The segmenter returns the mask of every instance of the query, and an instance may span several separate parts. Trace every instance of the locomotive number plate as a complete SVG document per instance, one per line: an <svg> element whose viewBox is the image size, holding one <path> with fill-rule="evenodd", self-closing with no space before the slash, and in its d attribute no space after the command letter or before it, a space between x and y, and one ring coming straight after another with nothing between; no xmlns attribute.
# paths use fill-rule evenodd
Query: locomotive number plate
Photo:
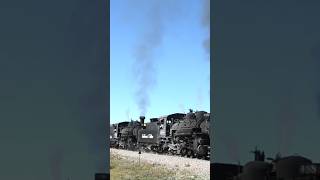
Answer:
<svg viewBox="0 0 320 180"><path fill-rule="evenodd" d="M142 138L148 138L152 139L153 137L153 135L151 134L145 135L147 134L142 134Z"/></svg>

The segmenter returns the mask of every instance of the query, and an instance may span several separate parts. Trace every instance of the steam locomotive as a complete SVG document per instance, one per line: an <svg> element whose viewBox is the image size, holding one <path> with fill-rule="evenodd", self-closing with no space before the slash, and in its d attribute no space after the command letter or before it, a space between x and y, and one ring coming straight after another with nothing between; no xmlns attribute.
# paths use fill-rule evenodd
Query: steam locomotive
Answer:
<svg viewBox="0 0 320 180"><path fill-rule="evenodd" d="M211 164L213 174L213 178L217 180L320 180L320 164L311 162L312 161L305 157L296 155L292 156L283 157L279 154L274 158L268 158L269 162L265 161L265 157L264 152L256 149L253 152L255 156L254 160L247 163L243 166L232 164L225 164L215 163Z"/></svg>
<svg viewBox="0 0 320 180"><path fill-rule="evenodd" d="M186 114L182 113L176 113L156 118L151 118L149 123L145 123L145 117L141 116L139 121L123 122L116 124L110 124L110 147L131 150L136 150L148 152L152 152L200 158L205 159L209 159L210 155L210 139L209 135L210 119L210 113L203 111L198 111L194 112L190 108L190 112Z"/></svg>

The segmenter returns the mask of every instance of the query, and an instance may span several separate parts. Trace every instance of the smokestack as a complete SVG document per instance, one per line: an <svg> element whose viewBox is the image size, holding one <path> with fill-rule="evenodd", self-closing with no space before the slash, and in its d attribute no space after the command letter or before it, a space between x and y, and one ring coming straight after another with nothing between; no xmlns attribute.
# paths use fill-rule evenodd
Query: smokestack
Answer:
<svg viewBox="0 0 320 180"><path fill-rule="evenodd" d="M103 173L96 173L95 176L95 180L109 180L110 178L109 179L109 174Z"/></svg>
<svg viewBox="0 0 320 180"><path fill-rule="evenodd" d="M145 116L140 116L140 123L143 125L144 124Z"/></svg>

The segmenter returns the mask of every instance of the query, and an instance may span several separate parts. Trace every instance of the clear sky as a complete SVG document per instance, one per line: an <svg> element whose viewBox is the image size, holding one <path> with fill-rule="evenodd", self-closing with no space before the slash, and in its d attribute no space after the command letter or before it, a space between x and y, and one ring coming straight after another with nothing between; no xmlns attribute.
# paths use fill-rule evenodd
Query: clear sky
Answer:
<svg viewBox="0 0 320 180"><path fill-rule="evenodd" d="M111 0L110 39L110 51L111 55L110 76L111 81L110 88L110 104L111 116L110 123L126 121L130 118L137 119L140 115L145 113L146 119L177 112L186 112L190 108L197 110L204 110L209 112L210 108L210 68L209 55L203 45L204 42L209 35L209 29L203 25L204 9L204 5L205 1L193 0L177 0L173 1L163 0L138 0L134 1L126 0ZM145 80L152 82L146 85L142 97L136 95L139 88L139 78ZM145 46L148 54L147 58L143 55L135 55L138 46ZM146 110L141 110L139 103L139 97L145 99L149 102L144 106Z"/></svg>

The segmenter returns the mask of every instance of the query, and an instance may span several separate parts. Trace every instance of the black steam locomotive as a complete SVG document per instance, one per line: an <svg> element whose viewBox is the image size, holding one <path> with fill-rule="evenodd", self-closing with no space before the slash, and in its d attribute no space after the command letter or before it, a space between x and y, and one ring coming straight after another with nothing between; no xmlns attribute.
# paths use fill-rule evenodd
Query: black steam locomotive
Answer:
<svg viewBox="0 0 320 180"><path fill-rule="evenodd" d="M210 139L209 135L210 119L210 114L204 111L199 111L193 112L191 109L190 112L186 114L182 113L176 113L156 118L151 118L149 123L145 123L145 117L141 116L139 121L123 122L116 124L112 124L110 127L110 146L114 148L118 148L130 150L138 150L176 155L209 159L210 153Z"/></svg>
<svg viewBox="0 0 320 180"><path fill-rule="evenodd" d="M217 180L320 180L320 164L314 163L310 160L304 157L296 155L294 156L281 157L279 153L275 158L268 158L269 162L265 161L265 157L264 152L256 149L253 152L255 156L254 160L247 163L243 166L232 164L225 164L215 163L211 164L213 174L213 178Z"/></svg>

